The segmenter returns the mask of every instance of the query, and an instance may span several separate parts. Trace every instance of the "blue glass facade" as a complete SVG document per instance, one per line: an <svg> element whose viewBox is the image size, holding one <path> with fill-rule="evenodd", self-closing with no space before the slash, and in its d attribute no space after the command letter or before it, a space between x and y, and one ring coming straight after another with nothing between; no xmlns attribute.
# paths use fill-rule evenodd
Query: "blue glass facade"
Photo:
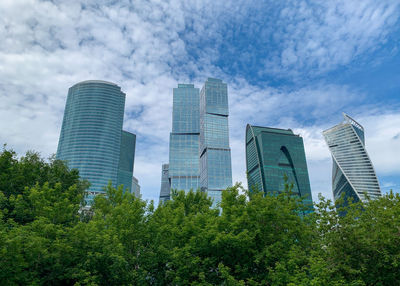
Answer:
<svg viewBox="0 0 400 286"><path fill-rule="evenodd" d="M352 118L343 113L344 118L343 122L323 132L325 140L331 152L333 161L332 176L332 184L333 194L335 201L343 195L345 199L351 198L355 201L360 201L365 202L368 198L374 199L381 196L380 186L374 169L365 147L364 128Z"/></svg>
<svg viewBox="0 0 400 286"><path fill-rule="evenodd" d="M228 111L228 102L227 85L218 79L208 78L200 92L200 183L201 189L208 192L208 195L213 198L213 206L216 206L221 200L221 191L232 185L231 155L229 144Z"/></svg>
<svg viewBox="0 0 400 286"><path fill-rule="evenodd" d="M246 165L248 180L248 186L250 191L256 189L267 194L277 193L282 192L285 188L285 183L284 176L287 176L287 183L293 183L293 192L304 199L304 203L308 206L312 207L312 198L306 161L304 146L302 138L298 135L296 135L290 130L247 125L246 132Z"/></svg>
<svg viewBox="0 0 400 286"><path fill-rule="evenodd" d="M114 186L120 181L124 181L127 176L124 172L130 172L131 168L128 164L132 163L133 169L134 145L134 134L122 132L125 99L125 95L117 85L109 82L101 81L86 81L73 85L69 90L67 98L56 157L66 162L70 168L78 169L81 177L88 180L91 184L87 201L90 204L94 196L104 192L104 188L111 179Z"/></svg>
<svg viewBox="0 0 400 286"><path fill-rule="evenodd" d="M170 200L170 195L171 187L169 177L169 164L163 164L162 166L161 181L161 185L159 202L162 203L168 200Z"/></svg>
<svg viewBox="0 0 400 286"><path fill-rule="evenodd" d="M173 189L189 191L190 189L196 190L199 186L199 178L200 174L199 167L199 129L199 88L194 88L194 84L179 84L178 87L173 89L173 110L172 133L170 133L169 164L169 171L170 188Z"/></svg>

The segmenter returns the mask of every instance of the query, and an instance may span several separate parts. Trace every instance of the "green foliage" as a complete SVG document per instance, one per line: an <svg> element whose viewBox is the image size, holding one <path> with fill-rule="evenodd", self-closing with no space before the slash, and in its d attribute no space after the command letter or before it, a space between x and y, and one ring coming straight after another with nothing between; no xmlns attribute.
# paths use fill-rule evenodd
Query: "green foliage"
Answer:
<svg viewBox="0 0 400 286"><path fill-rule="evenodd" d="M152 203L145 202L118 188L107 186L105 195L96 197L89 216L82 216L82 201L87 183L80 180L77 171L67 169L62 162L52 159L48 163L32 152L19 159L14 152L4 149L0 156L0 280L2 285L292 285L400 285L400 195L391 193L364 205L360 203L351 203L343 209L337 208L330 201L320 197L312 213L308 215L302 201L291 193L291 185L287 184L286 189L282 194L266 195L256 190L249 192L236 185L224 191L220 208L212 209L212 201L201 191L184 193L177 191L172 194L172 199L155 208Z"/></svg>
<svg viewBox="0 0 400 286"><path fill-rule="evenodd" d="M82 203L85 192L89 185L87 181L80 180L79 173L76 169L71 170L61 161L51 157L48 163L40 157L38 153L32 152L27 152L27 154L19 159L14 151L7 150L4 145L3 150L0 154L0 204L1 214L3 221L11 220L16 223L23 224L34 221L38 216L46 216L54 220L69 220L73 218L61 218L64 214L59 208L65 209L66 207L71 212L76 212Z"/></svg>
<svg viewBox="0 0 400 286"><path fill-rule="evenodd" d="M352 203L345 208L346 216L341 215L342 209L335 210L330 202L322 198L317 206L318 210L315 214L315 219L318 223L316 229L315 249L311 263L312 271L320 273L314 280L317 285L349 285L398 285L400 281L400 196L391 192L377 200L370 201L364 205L360 203Z"/></svg>

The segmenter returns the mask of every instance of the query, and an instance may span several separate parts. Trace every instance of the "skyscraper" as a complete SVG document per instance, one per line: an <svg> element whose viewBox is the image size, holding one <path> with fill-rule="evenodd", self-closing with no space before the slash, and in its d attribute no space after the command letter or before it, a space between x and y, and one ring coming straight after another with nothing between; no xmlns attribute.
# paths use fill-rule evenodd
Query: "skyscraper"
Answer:
<svg viewBox="0 0 400 286"><path fill-rule="evenodd" d="M207 191L209 196L213 198L214 202L213 207L221 201L221 195L223 190L232 185L231 154L229 145L228 110L228 105L227 84L218 79L208 78L200 92L200 171L200 185L202 190Z"/></svg>
<svg viewBox="0 0 400 286"><path fill-rule="evenodd" d="M187 191L191 189L195 190L199 188L204 191L214 200L214 206L221 201L221 191L232 185L231 157L230 155L228 121L228 108L227 85L218 79L208 78L199 94L199 90L192 84L178 84L178 88L173 89L173 126L170 139L169 165L163 165L162 178L162 184L160 194L160 202L168 198L166 190L168 188Z"/></svg>
<svg viewBox="0 0 400 286"><path fill-rule="evenodd" d="M287 176L287 183L293 183L293 187L292 192L303 198L306 205L312 206L312 198L306 161L304 146L302 137L296 135L289 129L282 129L254 126L248 124L246 130L246 164L249 190L256 188L266 194L282 192L285 188L284 176Z"/></svg>
<svg viewBox="0 0 400 286"><path fill-rule="evenodd" d="M120 155L119 161L118 172L117 185L124 185L124 189L128 188L128 190L131 190L133 174L134 163L135 149L136 139L136 135L123 130L121 134Z"/></svg>
<svg viewBox="0 0 400 286"><path fill-rule="evenodd" d="M343 195L347 199L352 198L354 202L359 201L366 202L367 196L373 199L380 197L381 193L377 177L371 161L366 150L365 145L364 128L348 115L343 113L344 121L337 125L327 130L323 131L323 135L331 153L333 161L332 176L332 184L333 194L335 201Z"/></svg>
<svg viewBox="0 0 400 286"><path fill-rule="evenodd" d="M194 88L194 84L178 84L178 88L173 88L173 110L172 131L170 134L169 161L169 177L172 190L173 189L188 191L192 189L195 190L199 188L199 179L200 175L199 166L199 134L200 130L199 123L199 88Z"/></svg>
<svg viewBox="0 0 400 286"><path fill-rule="evenodd" d="M138 180L134 175L132 178L132 184L131 193L133 193L137 198L141 198L140 190L140 186Z"/></svg>
<svg viewBox="0 0 400 286"><path fill-rule="evenodd" d="M169 164L163 164L162 167L161 182L160 197L159 201L160 203L170 200L170 195L171 187L169 177Z"/></svg>
<svg viewBox="0 0 400 286"><path fill-rule="evenodd" d="M91 184L86 202L91 203L95 195L104 193L104 188L111 179L114 186L124 183L124 188L131 189L136 135L122 130L125 100L125 95L116 84L104 81L91 80L78 83L71 87L68 93L56 157L65 161L69 167L78 169L82 178L88 180Z"/></svg>

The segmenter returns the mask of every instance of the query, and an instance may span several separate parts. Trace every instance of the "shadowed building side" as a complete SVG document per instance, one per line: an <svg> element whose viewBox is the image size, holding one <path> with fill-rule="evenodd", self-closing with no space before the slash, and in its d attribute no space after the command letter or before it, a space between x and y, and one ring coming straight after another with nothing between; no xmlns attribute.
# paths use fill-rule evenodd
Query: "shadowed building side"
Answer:
<svg viewBox="0 0 400 286"><path fill-rule="evenodd" d="M312 198L303 141L299 135L295 135L289 128L288 130L273 128L247 125L246 132L246 165L249 191L256 189L267 194L277 193L282 192L285 188L285 183L284 178L286 175L288 183L293 183L293 187L292 192L303 198L306 205L312 205Z"/></svg>
<svg viewBox="0 0 400 286"><path fill-rule="evenodd" d="M117 186L123 185L125 191L126 190L131 191L134 163L135 151L136 135L132 133L126 131L122 131L120 149L120 157L119 162L118 173Z"/></svg>
<svg viewBox="0 0 400 286"><path fill-rule="evenodd" d="M162 203L170 199L171 186L169 178L169 164L163 164L162 166L161 181L161 185L159 202Z"/></svg>

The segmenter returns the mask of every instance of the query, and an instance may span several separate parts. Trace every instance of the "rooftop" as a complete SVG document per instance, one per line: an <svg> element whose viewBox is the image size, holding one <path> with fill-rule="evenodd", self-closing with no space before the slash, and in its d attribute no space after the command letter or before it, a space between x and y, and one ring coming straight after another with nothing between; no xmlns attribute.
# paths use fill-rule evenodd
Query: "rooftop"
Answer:
<svg viewBox="0 0 400 286"><path fill-rule="evenodd" d="M288 135L298 136L300 135L295 135L291 129L285 129L268 127L256 126L248 124L248 128L252 128L255 136L263 132L274 133Z"/></svg>
<svg viewBox="0 0 400 286"><path fill-rule="evenodd" d="M194 84L178 84L178 88L194 88Z"/></svg>
<svg viewBox="0 0 400 286"><path fill-rule="evenodd" d="M75 85L84 84L92 84L90 83L97 84L95 83L106 84L115 86L119 86L116 84L111 82L100 80L85 80L87 81L83 81L75 84L74 87Z"/></svg>
<svg viewBox="0 0 400 286"><path fill-rule="evenodd" d="M364 129L361 124L360 124L348 115L345 113L343 113L344 120L338 124L334 126L323 131L323 133L326 133L337 130L337 129L349 124L350 124L357 127L358 128L364 131Z"/></svg>

